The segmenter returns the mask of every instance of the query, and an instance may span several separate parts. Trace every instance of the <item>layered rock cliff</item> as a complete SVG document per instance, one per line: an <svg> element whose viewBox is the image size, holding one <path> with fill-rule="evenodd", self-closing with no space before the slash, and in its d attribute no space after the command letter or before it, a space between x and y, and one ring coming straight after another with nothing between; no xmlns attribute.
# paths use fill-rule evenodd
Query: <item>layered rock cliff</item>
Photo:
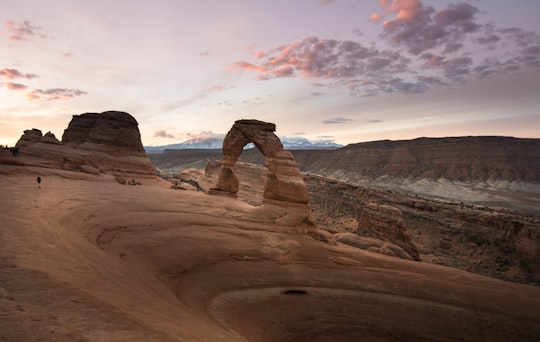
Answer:
<svg viewBox="0 0 540 342"><path fill-rule="evenodd" d="M137 122L129 113L109 111L100 114L94 113L75 115L65 131L61 143L50 131L43 136L40 129L26 130L15 146L17 153L12 155L2 154L0 163L36 166L97 174L102 173L111 173L116 175L133 174L155 175L155 169L143 149Z"/></svg>

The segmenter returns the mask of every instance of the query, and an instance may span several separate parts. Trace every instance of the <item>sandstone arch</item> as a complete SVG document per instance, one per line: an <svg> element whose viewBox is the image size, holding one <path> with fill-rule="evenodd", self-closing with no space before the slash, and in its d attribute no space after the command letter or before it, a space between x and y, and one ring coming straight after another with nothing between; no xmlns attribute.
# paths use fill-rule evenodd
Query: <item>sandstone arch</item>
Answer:
<svg viewBox="0 0 540 342"><path fill-rule="evenodd" d="M245 145L252 142L265 157L268 171L263 197L263 203L289 206L294 205L307 207L309 197L306 185L291 152L285 150L280 140L274 133L276 128L274 124L256 120L237 120L225 137L222 150L223 157L217 186L209 192L215 194L224 194L236 198L239 188L239 182L233 170L234 165L241 154Z"/></svg>

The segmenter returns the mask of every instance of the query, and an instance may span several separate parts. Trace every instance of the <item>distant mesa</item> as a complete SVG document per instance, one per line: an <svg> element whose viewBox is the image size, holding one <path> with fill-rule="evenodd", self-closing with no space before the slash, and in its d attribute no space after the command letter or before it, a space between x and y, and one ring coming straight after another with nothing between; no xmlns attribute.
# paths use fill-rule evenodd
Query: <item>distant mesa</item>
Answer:
<svg viewBox="0 0 540 342"><path fill-rule="evenodd" d="M137 121L128 113L116 111L109 111L102 113L87 113L79 115L74 115L60 142L53 133L48 132L43 136L41 130L35 128L25 131L15 146L18 152L17 159L3 153L0 160L1 164L14 164L36 166L97 174L102 173L111 173L116 175L133 174L143 174L152 175L156 173L155 168L145 153L141 140Z"/></svg>

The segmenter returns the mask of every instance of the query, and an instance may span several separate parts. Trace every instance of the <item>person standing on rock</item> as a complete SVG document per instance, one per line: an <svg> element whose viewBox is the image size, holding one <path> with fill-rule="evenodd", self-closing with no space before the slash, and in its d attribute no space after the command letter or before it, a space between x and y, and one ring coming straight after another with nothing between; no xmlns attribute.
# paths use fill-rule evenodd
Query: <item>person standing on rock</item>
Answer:
<svg viewBox="0 0 540 342"><path fill-rule="evenodd" d="M38 176L37 175L37 179L36 179L38 184L38 188L41 188L41 178Z"/></svg>

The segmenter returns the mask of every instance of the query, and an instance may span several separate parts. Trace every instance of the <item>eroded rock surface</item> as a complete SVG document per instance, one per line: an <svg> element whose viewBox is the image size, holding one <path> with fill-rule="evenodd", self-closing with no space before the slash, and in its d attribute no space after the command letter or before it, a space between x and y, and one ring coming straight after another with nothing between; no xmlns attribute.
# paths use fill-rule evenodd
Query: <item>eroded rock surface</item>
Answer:
<svg viewBox="0 0 540 342"><path fill-rule="evenodd" d="M363 208L362 214L359 220L358 230L364 235L373 236L386 241L390 241L402 248L415 260L419 260L419 254L415 246L411 241L406 232L406 227L402 213L398 208L389 205L370 203Z"/></svg>

